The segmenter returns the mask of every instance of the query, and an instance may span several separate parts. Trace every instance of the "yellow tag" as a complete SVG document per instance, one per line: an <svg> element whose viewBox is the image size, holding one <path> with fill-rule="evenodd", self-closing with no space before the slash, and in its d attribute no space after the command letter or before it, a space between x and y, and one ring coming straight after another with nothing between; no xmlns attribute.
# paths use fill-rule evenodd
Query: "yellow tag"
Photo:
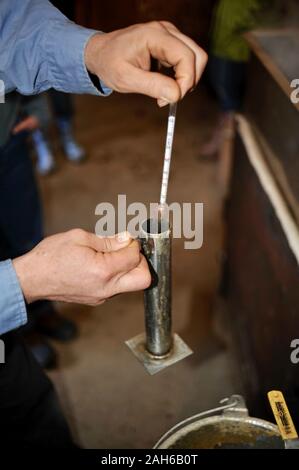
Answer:
<svg viewBox="0 0 299 470"><path fill-rule="evenodd" d="M282 437L285 440L293 439L297 439L298 435L297 433L290 414L282 392L278 391L269 391L268 394L268 398L274 415Z"/></svg>

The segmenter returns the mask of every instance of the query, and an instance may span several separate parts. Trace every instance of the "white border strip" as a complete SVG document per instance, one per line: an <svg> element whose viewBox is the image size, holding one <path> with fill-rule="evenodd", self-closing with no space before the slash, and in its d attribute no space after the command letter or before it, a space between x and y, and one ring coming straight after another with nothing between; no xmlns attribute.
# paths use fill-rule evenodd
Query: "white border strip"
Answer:
<svg viewBox="0 0 299 470"><path fill-rule="evenodd" d="M255 137L250 124L244 116L238 114L236 117L239 133L242 139L250 161L255 170L261 184L269 199L280 222L290 247L299 265L299 228L294 220L284 199L264 159L260 148Z"/></svg>

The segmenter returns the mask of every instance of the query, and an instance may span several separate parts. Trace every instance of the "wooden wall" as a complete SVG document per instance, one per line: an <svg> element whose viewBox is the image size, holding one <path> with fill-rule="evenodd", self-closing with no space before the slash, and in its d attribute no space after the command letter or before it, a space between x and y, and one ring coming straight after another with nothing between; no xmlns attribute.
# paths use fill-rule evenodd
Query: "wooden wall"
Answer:
<svg viewBox="0 0 299 470"><path fill-rule="evenodd" d="M284 20L284 24L290 25L298 27L299 23L299 0L281 0L281 10Z"/></svg>
<svg viewBox="0 0 299 470"><path fill-rule="evenodd" d="M229 310L231 317L231 324L234 332L236 349L235 359L240 368L246 401L251 415L273 420L267 399L267 392L271 390L282 390L285 395L297 427L299 423L299 365L291 362L291 342L298 337L299 325L298 307L299 301L299 293L298 289L299 277L298 264L289 246L280 222L248 159L245 147L238 137L235 148L235 161L232 180L231 194L228 206L228 262L227 271Z"/></svg>
<svg viewBox="0 0 299 470"><path fill-rule="evenodd" d="M213 7L216 2L215 0L173 0L169 1L161 0L111 0L107 1L101 0L77 0L76 6L77 14L77 21L82 25L97 29L100 29L106 32L140 22L144 22L152 20L162 19L171 21L186 33L195 39L202 45L207 45L208 35Z"/></svg>

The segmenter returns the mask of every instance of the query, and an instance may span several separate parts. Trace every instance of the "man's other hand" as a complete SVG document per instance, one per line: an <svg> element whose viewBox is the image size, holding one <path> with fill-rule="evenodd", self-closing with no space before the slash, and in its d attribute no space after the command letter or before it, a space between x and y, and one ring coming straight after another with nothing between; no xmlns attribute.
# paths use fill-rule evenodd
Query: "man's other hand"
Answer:
<svg viewBox="0 0 299 470"><path fill-rule="evenodd" d="M29 116L25 118L17 124L15 126L12 131L13 134L17 134L23 131L31 131L35 130L40 127L40 124L38 120L35 116Z"/></svg>
<svg viewBox="0 0 299 470"><path fill-rule="evenodd" d="M31 251L23 256L16 258L13 262L25 298L28 303L41 299L55 300L92 305L97 305L102 303L107 299L119 293L142 290L149 286L151 279L147 263L140 251L139 243L131 238L127 232L111 238L100 238L95 235L80 229L73 230L46 238Z"/></svg>

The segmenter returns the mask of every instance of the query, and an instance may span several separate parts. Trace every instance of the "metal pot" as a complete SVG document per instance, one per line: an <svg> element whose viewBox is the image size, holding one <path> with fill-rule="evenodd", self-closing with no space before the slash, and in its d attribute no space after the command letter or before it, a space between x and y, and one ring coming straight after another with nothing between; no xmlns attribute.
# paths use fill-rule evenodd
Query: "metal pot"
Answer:
<svg viewBox="0 0 299 470"><path fill-rule="evenodd" d="M157 449L283 449L284 445L277 426L264 420L250 417L243 397L239 395L234 395L221 401L221 405L216 408L196 415L183 421L168 431L157 443L154 448Z"/></svg>

